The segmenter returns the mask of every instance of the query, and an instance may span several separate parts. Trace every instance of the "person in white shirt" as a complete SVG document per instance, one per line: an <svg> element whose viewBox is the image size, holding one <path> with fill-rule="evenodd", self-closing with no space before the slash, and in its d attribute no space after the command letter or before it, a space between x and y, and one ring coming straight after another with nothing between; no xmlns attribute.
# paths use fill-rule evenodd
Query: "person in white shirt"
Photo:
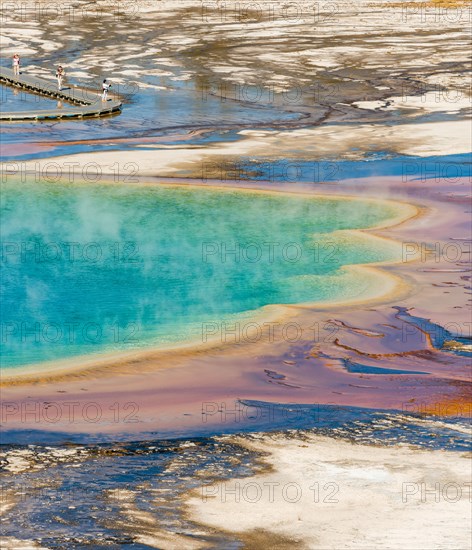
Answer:
<svg viewBox="0 0 472 550"><path fill-rule="evenodd" d="M12 61L13 71L15 75L19 75L20 73L20 58L18 54L14 54Z"/></svg>
<svg viewBox="0 0 472 550"><path fill-rule="evenodd" d="M103 79L102 90L102 101L107 101L108 91L111 86L111 83L108 83L106 79L104 81Z"/></svg>
<svg viewBox="0 0 472 550"><path fill-rule="evenodd" d="M65 71L63 67L59 65L56 71L56 76L58 84L58 90L61 91L62 89L62 85L65 74Z"/></svg>

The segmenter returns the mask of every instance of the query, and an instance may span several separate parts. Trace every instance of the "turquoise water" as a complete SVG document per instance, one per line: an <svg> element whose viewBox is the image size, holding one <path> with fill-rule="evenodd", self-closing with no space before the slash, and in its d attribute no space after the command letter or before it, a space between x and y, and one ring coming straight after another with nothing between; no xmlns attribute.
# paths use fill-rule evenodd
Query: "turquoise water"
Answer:
<svg viewBox="0 0 472 550"><path fill-rule="evenodd" d="M374 282L370 276L360 277L342 266L396 259L400 257L399 244L348 233L343 230L374 226L398 215L398 207L392 203L313 198L302 196L156 186L106 186L9 182L2 189L2 366L11 367L104 351L132 349L202 338L202 323L206 334L217 331L222 322L250 318L257 309L269 304L286 304L352 298L366 293Z"/></svg>

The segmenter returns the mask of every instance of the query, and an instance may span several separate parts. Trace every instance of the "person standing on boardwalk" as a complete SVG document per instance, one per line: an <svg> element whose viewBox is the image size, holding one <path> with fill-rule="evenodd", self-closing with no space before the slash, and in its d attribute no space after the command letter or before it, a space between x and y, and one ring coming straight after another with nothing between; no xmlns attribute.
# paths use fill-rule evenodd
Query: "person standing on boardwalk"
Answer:
<svg viewBox="0 0 472 550"><path fill-rule="evenodd" d="M56 71L56 76L58 84L58 90L61 91L62 89L62 85L65 74L64 68L60 65L59 65Z"/></svg>
<svg viewBox="0 0 472 550"><path fill-rule="evenodd" d="M108 91L111 86L111 83L108 83L106 79L104 81L103 79L102 90L102 101L107 101Z"/></svg>
<svg viewBox="0 0 472 550"><path fill-rule="evenodd" d="M13 71L15 75L19 75L20 73L20 58L18 54L14 54L12 61Z"/></svg>

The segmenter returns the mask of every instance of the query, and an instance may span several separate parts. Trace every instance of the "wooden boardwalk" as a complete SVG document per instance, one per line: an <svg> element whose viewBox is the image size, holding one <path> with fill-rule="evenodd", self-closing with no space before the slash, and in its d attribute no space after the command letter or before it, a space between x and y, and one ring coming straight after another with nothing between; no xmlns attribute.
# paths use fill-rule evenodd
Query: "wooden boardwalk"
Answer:
<svg viewBox="0 0 472 550"><path fill-rule="evenodd" d="M0 66L0 83L20 88L26 91L46 96L55 99L67 101L73 105L54 109L40 109L32 111L0 112L0 120L7 121L18 121L98 117L107 116L121 112L122 103L112 98L105 102L101 100L101 93L80 87L74 86L58 91L56 81L51 82L36 76L30 76L23 74L15 75L13 70Z"/></svg>

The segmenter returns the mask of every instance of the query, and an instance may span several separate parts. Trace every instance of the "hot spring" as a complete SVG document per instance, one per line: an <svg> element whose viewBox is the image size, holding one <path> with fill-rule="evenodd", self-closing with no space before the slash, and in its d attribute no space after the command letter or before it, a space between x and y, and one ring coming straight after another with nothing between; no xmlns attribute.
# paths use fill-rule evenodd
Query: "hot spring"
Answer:
<svg viewBox="0 0 472 550"><path fill-rule="evenodd" d="M2 313L2 366L8 369L91 354L202 342L202 325L254 318L264 306L359 299L371 293L382 284L382 274L348 268L353 265L400 260L401 244L353 230L383 225L402 216L402 205L392 202L225 189L191 188L183 186L54 184L8 180L2 184Z"/></svg>

